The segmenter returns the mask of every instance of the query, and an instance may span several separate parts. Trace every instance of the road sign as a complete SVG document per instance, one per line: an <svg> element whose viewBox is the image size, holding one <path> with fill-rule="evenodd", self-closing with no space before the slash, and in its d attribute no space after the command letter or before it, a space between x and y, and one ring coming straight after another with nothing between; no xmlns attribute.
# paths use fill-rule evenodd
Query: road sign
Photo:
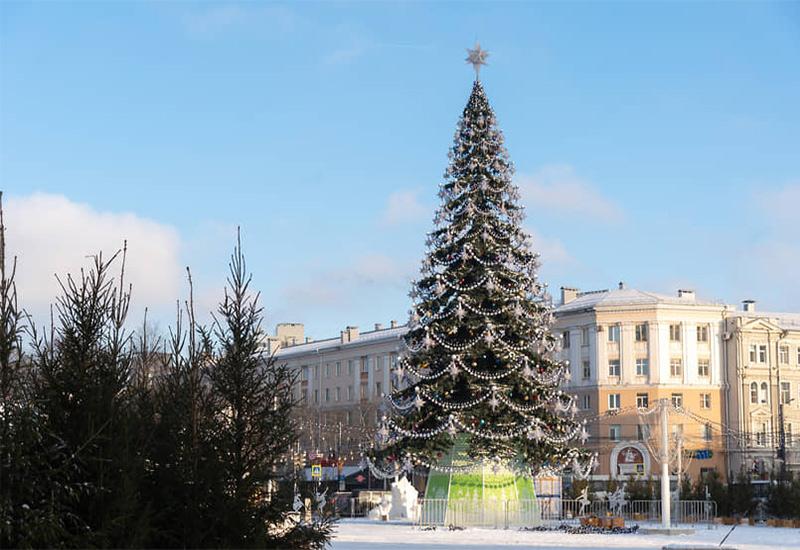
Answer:
<svg viewBox="0 0 800 550"><path fill-rule="evenodd" d="M313 479L320 479L322 476L322 465L320 464L313 464L312 467L312 472L311 474Z"/></svg>

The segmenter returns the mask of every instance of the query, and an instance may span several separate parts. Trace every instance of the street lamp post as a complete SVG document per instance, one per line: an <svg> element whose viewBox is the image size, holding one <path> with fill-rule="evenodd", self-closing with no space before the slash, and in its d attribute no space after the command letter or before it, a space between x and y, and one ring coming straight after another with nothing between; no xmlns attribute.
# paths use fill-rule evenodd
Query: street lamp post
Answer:
<svg viewBox="0 0 800 550"><path fill-rule="evenodd" d="M784 416L784 406L794 401L794 398L790 398L786 401L780 400L779 403L778 413L779 419L779 449L778 454L781 461L781 483L786 477L786 463L787 459L786 454L786 438Z"/></svg>

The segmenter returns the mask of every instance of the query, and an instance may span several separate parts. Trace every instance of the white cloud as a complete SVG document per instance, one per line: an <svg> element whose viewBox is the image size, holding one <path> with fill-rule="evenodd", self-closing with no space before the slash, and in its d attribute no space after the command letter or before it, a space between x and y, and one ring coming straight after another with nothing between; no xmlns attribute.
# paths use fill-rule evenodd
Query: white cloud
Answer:
<svg viewBox="0 0 800 550"><path fill-rule="evenodd" d="M625 216L620 206L604 196L589 182L579 177L570 165L547 165L532 175L519 177L516 182L520 189L524 204L531 209L543 209L562 213L588 217L594 220L609 223L619 222Z"/></svg>
<svg viewBox="0 0 800 550"><path fill-rule="evenodd" d="M389 196L386 207L381 217L381 222L385 225L390 226L416 222L424 218L428 212L428 208L421 203L419 199L419 191L415 190L401 190L393 193Z"/></svg>
<svg viewBox="0 0 800 550"><path fill-rule="evenodd" d="M290 307L319 306L323 307L338 306L350 303L358 299L361 293L373 291L377 289L401 289L409 287L414 265L410 262L403 263L383 254L365 254L350 261L347 267L315 270L303 281L290 285L282 291L283 299Z"/></svg>
<svg viewBox="0 0 800 550"><path fill-rule="evenodd" d="M350 46L336 49L323 56L323 64L331 66L347 64L362 56L367 50L365 46L361 43Z"/></svg>
<svg viewBox="0 0 800 550"><path fill-rule="evenodd" d="M753 201L757 207L746 223L737 228L745 233L739 234L738 241L742 245L738 248L737 263L733 269L740 284L739 292L741 296L754 297L754 292L765 298L773 309L794 310L800 307L800 290L797 285L797 270L800 263L800 234L797 230L797 214L800 210L800 182L795 181L774 189L757 188L742 209L752 208Z"/></svg>
<svg viewBox="0 0 800 550"><path fill-rule="evenodd" d="M240 24L247 20L247 11L240 6L234 5L219 5L203 11L190 13L183 15L183 22L188 31L194 34L208 34L223 29Z"/></svg>
<svg viewBox="0 0 800 550"><path fill-rule="evenodd" d="M800 211L800 182L792 182L778 189L766 190L759 190L756 195L758 203L762 211L763 216L768 220L779 230L790 230L790 226L795 227Z"/></svg>
<svg viewBox="0 0 800 550"><path fill-rule="evenodd" d="M531 231L532 243L532 250L540 254L543 265L550 266L554 264L569 264L576 263L574 259L568 252L563 244L559 239L546 237L536 232Z"/></svg>
<svg viewBox="0 0 800 550"><path fill-rule="evenodd" d="M181 22L185 30L191 35L199 37L208 37L230 29L237 28L248 25L262 32L273 33L284 33L293 29L296 23L296 18L293 12L283 6L273 5L265 6L230 4L212 5L208 8L184 13L181 17Z"/></svg>
<svg viewBox="0 0 800 550"><path fill-rule="evenodd" d="M158 307L174 303L183 280L183 270L179 261L180 239L175 228L130 213L100 212L85 204L76 203L61 195L37 193L31 195L8 197L5 203L5 219L8 256L16 255L18 263L16 279L21 305L35 314L42 314L53 303L60 290L54 275L76 274L92 261L90 257L102 251L106 258L121 248L126 239L128 244L126 278L133 286L132 307L131 314L137 317L145 306Z"/></svg>

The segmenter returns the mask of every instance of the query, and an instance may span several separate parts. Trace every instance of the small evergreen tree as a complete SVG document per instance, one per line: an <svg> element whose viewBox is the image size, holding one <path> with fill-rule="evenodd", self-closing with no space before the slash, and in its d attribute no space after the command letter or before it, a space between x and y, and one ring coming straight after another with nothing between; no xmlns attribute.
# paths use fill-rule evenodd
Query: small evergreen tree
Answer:
<svg viewBox="0 0 800 550"><path fill-rule="evenodd" d="M276 490L279 479L279 469L297 438L297 430L292 412L295 402L292 391L296 375L284 365L277 364L267 353L262 329L263 309L258 303L259 295L250 291L251 275L247 273L240 239L237 235L237 244L231 258L228 281L223 300L214 317L213 330L216 347L205 367L215 408L220 413L221 427L213 435L214 445L220 452L227 498L219 510L227 533L225 544L236 547L259 547L281 541L280 536L275 536L266 528L283 526L291 509L291 496Z"/></svg>
<svg viewBox="0 0 800 550"><path fill-rule="evenodd" d="M144 489L150 502L158 503L154 520L155 527L152 547L185 548L220 547L228 535L218 512L226 496L219 453L212 443L212 437L222 428L207 385L202 378L202 368L211 353L208 331L195 321L191 275L187 268L189 279L189 297L182 308L178 305L175 326L170 328L169 337L159 361L154 361L161 372L154 389L154 431L149 470Z"/></svg>
<svg viewBox="0 0 800 550"><path fill-rule="evenodd" d="M71 530L84 527L82 520L70 511L81 488L73 480L77 470L65 445L49 430L46 417L37 409L32 393L29 359L23 353L22 339L27 327L24 315L18 304L15 281L16 257L8 266L6 262L5 231L2 204L2 192L0 192L0 548L30 547L57 547L68 539Z"/></svg>
<svg viewBox="0 0 800 550"><path fill-rule="evenodd" d="M140 442L132 438L127 392L131 370L130 334L124 328L130 297L130 287L124 283L125 248L106 261L101 254L93 258L93 265L76 279L71 275L59 280L62 292L56 302L56 318L49 334L33 334L33 364L36 374L35 387L37 407L47 420L47 428L69 453L67 461L61 467L75 466L79 470L72 483L81 489L69 516L76 519L69 529L68 544L87 546L135 546L143 542L138 533L146 532L137 487L144 461ZM121 263L118 280L110 273L118 259Z"/></svg>

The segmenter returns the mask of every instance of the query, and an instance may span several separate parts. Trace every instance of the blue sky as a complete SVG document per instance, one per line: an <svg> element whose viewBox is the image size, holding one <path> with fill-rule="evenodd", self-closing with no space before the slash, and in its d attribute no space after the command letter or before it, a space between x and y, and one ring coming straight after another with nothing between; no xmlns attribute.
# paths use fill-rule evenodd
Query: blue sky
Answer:
<svg viewBox="0 0 800 550"><path fill-rule="evenodd" d="M762 309L800 311L800 290L796 284L800 244L795 218L800 202L800 2L464 3L379 3L3 2L0 6L0 187L5 193L10 250L19 255L21 297L30 310L43 311L54 288L52 273L76 269L96 249L112 250L128 238L136 320L146 303L162 323L168 322L175 299L185 296L183 265L192 265L200 307L209 309L220 293L237 224L242 226L247 256L271 323L301 321L315 338L334 334L346 324L368 325L406 317L408 283L421 257L455 124L470 91L473 70L464 64L465 50L478 38L491 55L482 76L505 136L529 214L526 223L544 257L542 276L555 289L565 284L586 289L609 288L621 280L638 288L672 293L679 287L695 288L701 296L733 303L753 297Z"/></svg>

